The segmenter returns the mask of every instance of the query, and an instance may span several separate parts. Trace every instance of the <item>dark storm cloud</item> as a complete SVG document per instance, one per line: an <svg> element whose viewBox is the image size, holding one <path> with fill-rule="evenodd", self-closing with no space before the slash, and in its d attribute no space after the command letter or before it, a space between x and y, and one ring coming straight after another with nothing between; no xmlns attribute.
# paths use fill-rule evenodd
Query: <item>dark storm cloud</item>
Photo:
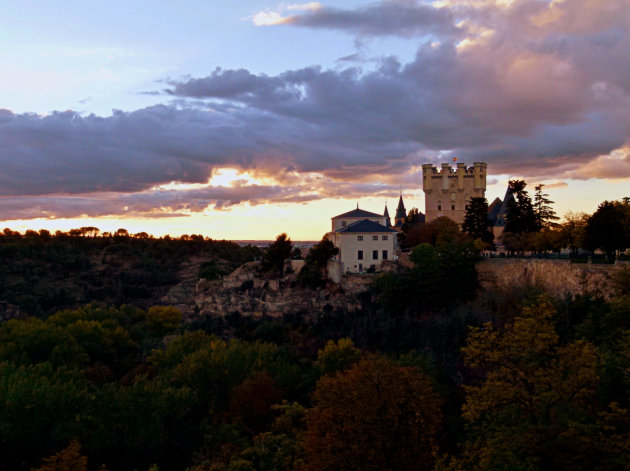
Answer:
<svg viewBox="0 0 630 471"><path fill-rule="evenodd" d="M342 9L324 6L316 9L309 9L305 13L287 17L284 24L292 24L298 26L336 30L343 30L366 36L387 36L391 35L407 37L415 35L435 32L441 35L458 33L453 24L453 15L451 11L445 8L438 9L428 5L412 1L399 1L384 2L353 10Z"/></svg>
<svg viewBox="0 0 630 471"><path fill-rule="evenodd" d="M408 173L420 163L450 160L451 153L464 162L487 161L491 172L551 178L627 177L630 172L613 170L617 164L601 156L630 144L630 11L622 0L608 0L606 9L582 0L547 3L536 0L520 0L507 9L482 0L459 1L440 10L413 2L385 2L352 11L323 8L290 17L295 26L345 29L354 34L420 35L415 60L403 64L393 57L382 58L377 68L367 69L352 67L329 70L313 66L269 76L244 70L216 70L207 77L168 80L165 94L176 101L131 112L115 112L111 117L83 116L73 112L60 112L45 116L0 110L0 220L26 214L56 217L83 214L177 214L213 206L225 208L240 202L299 202L325 196L353 197L363 190L367 194L391 195L396 180L413 188L420 182ZM170 182L205 183L217 168L230 166L272 179L274 184L155 193L151 188ZM403 10L416 20L417 30L408 22ZM379 24L375 11L388 11ZM392 187L373 186L373 181L385 182ZM462 35L454 38L455 22ZM309 172L322 176L320 183ZM431 40L423 36L430 28Z"/></svg>
<svg viewBox="0 0 630 471"><path fill-rule="evenodd" d="M28 196L5 197L0 199L0 216L5 220L41 218L71 218L83 216L94 217L112 216L161 218L186 216L203 211L208 208L225 209L244 203L255 205L267 203L303 203L319 199L324 191L329 198L359 198L367 194L392 198L397 196L398 187L393 185L337 182L327 180L316 183L300 181L297 186L276 185L272 186L252 185L236 182L232 187L208 187L178 190L172 189L154 190L129 194L113 193L105 193L82 195Z"/></svg>

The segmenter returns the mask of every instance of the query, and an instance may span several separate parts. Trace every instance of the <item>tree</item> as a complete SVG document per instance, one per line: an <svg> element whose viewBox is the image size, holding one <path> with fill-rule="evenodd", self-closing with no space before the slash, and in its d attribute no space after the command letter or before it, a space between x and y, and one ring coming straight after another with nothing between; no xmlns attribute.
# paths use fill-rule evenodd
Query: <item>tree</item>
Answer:
<svg viewBox="0 0 630 471"><path fill-rule="evenodd" d="M484 197L471 197L469 203L466 207L466 212L463 224L462 225L462 231L468 234L472 239L479 240L487 244L491 247L493 246L494 234L489 231L488 208L488 200Z"/></svg>
<svg viewBox="0 0 630 471"><path fill-rule="evenodd" d="M424 221L418 209L414 207L410 209L402 225L401 230L397 236L399 247L404 251L408 251L412 246L408 240L408 235L410 231L414 228L423 223Z"/></svg>
<svg viewBox="0 0 630 471"><path fill-rule="evenodd" d="M432 468L437 434L441 421L441 398L432 388L430 379L417 368L396 366L387 359L368 357L350 369L335 375L326 375L318 381L313 397L313 408L307 412L307 426L303 443L306 463L304 467L305 471L336 470L390 471L397 470L428 470Z"/></svg>
<svg viewBox="0 0 630 471"><path fill-rule="evenodd" d="M561 241L563 247L568 247L573 255L576 255L579 249L585 247L585 230L589 216L583 212L569 212L564 215L564 221L561 225L560 229Z"/></svg>
<svg viewBox="0 0 630 471"><path fill-rule="evenodd" d="M87 471L88 458L80 454L81 448L80 443L73 439L66 448L55 454L43 460L43 464L38 468L31 470L34 471Z"/></svg>
<svg viewBox="0 0 630 471"><path fill-rule="evenodd" d="M262 270L265 272L273 272L279 275L283 274L284 261L290 257L293 246L292 242L285 232L281 234L276 237L276 239L266 250L262 260Z"/></svg>
<svg viewBox="0 0 630 471"><path fill-rule="evenodd" d="M600 249L605 253L608 260L613 260L617 250L623 249L630 245L630 241L626 232L628 229L627 212L623 204L616 202L604 201L598 207L597 211L588 219L585 229L585 244L589 250Z"/></svg>
<svg viewBox="0 0 630 471"><path fill-rule="evenodd" d="M559 220L555 212L550 205L555 203L549 199L549 195L543 192L544 185L542 183L535 187L534 202L534 211L537 225L539 229L549 227L553 221Z"/></svg>
<svg viewBox="0 0 630 471"><path fill-rule="evenodd" d="M313 287L318 286L322 284L322 278L327 279L327 269L328 261L339 253L339 250L325 235L321 241L311 248L305 260L305 264L301 270L299 276L300 279L305 285Z"/></svg>
<svg viewBox="0 0 630 471"><path fill-rule="evenodd" d="M623 469L629 457L630 444L622 431L630 425L626 411L621 410L613 403L606 409L598 407L597 397L599 380L598 371L599 353L594 344L581 340L562 345L553 325L554 309L548 301L541 299L533 307L523 309L522 315L500 329L495 329L488 323L482 328L471 328L467 346L463 349L466 365L483 375L483 379L477 383L466 387L466 400L461 413L470 426L464 458L473 468L485 470L506 469L532 470L539 469Z"/></svg>
<svg viewBox="0 0 630 471"><path fill-rule="evenodd" d="M447 217L440 217L428 223L421 223L411 227L405 238L405 243L411 248L419 244L426 243L435 246L447 245L453 243L458 243L463 242L466 238L461 232L457 223Z"/></svg>
<svg viewBox="0 0 630 471"><path fill-rule="evenodd" d="M360 350L355 347L351 339L347 338L343 338L337 341L329 340L323 350L318 350L317 368L321 374L330 374L347 369L359 361L362 355Z"/></svg>
<svg viewBox="0 0 630 471"><path fill-rule="evenodd" d="M539 227L537 223L535 211L530 197L525 189L527 183L523 180L509 180L509 188L513 197L508 200L505 218L506 223L505 232L517 234L522 233L534 232L538 231Z"/></svg>

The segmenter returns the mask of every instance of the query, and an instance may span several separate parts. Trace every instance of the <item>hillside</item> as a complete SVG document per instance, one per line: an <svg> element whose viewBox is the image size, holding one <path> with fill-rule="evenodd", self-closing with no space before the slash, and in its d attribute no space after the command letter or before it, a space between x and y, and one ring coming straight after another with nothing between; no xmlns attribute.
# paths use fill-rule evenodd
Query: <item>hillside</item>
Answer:
<svg viewBox="0 0 630 471"><path fill-rule="evenodd" d="M171 288L182 283L193 284L201 277L212 279L231 272L242 264L260 255L260 249L253 247L242 247L234 242L207 240L200 236L188 236L180 239L121 236L102 237L76 236L65 234L53 235L29 231L25 236L6 230L0 237L0 315L28 314L38 316L45 316L63 308L72 308L94 301L115 305L128 304L146 308L165 296Z"/></svg>

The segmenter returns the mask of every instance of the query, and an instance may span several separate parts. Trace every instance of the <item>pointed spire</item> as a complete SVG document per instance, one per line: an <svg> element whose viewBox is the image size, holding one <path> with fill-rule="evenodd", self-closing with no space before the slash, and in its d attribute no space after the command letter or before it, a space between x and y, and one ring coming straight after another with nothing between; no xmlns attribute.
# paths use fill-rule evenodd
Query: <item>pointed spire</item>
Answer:
<svg viewBox="0 0 630 471"><path fill-rule="evenodd" d="M388 211L387 202L385 204L385 208L383 216L385 217L385 226L387 227L391 227L391 223L390 216Z"/></svg>
<svg viewBox="0 0 630 471"><path fill-rule="evenodd" d="M357 200L357 205L356 209L358 210L359 208L359 204Z"/></svg>
<svg viewBox="0 0 630 471"><path fill-rule="evenodd" d="M401 192L399 199L399 201L394 220L395 220L395 227L401 227L403 224L407 216L406 210L403 201L402 197L402 193Z"/></svg>
<svg viewBox="0 0 630 471"><path fill-rule="evenodd" d="M406 216L406 210L403 202L402 193L399 198L399 201L396 213L396 218L402 217L401 218L407 217Z"/></svg>

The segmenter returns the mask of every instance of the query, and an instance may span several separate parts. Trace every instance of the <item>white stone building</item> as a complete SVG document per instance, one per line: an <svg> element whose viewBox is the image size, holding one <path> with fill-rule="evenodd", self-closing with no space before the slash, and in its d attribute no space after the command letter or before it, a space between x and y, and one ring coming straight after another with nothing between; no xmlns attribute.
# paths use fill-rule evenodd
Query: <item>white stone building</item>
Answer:
<svg viewBox="0 0 630 471"><path fill-rule="evenodd" d="M387 227L388 217L367 211L362 210L358 209L332 217L332 232L327 235L339 250L336 260L341 263L341 272L362 273L373 267L375 270L379 270L384 260L394 260L397 244L397 230Z"/></svg>

